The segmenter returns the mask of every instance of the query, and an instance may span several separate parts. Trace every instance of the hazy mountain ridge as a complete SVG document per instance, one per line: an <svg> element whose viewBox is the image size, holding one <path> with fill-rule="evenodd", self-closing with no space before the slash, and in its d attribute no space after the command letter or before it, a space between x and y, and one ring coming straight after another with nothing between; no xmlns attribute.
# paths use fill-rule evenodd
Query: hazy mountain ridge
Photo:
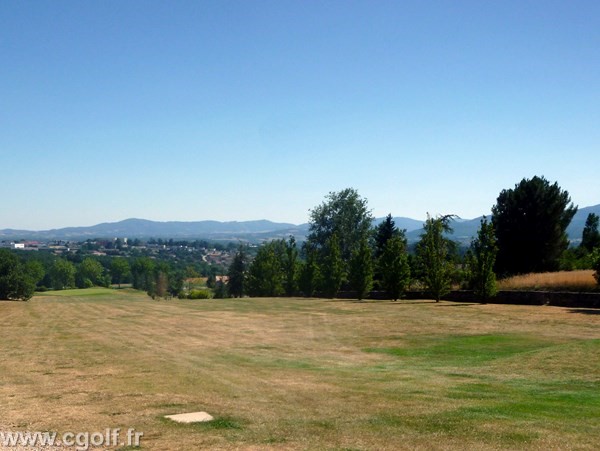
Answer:
<svg viewBox="0 0 600 451"><path fill-rule="evenodd" d="M82 240L100 238L154 238L232 240L244 240L257 242L277 238L285 238L292 235L302 242L310 230L308 223L298 224L273 222L268 220L236 221L221 222L212 220L196 221L169 221L163 222L131 218L122 221L111 223L103 223L87 227L70 227L41 231L35 231L8 229L0 230L0 241L29 239L46 240ZM476 234L482 217L469 220L458 219L452 222L453 233L450 237L467 245ZM579 209L567 231L572 242L579 242L589 212L600 216L600 204ZM396 226L407 231L406 235L409 243L418 241L422 232L423 220L401 217L394 217ZM380 222L385 218L375 218L374 225Z"/></svg>

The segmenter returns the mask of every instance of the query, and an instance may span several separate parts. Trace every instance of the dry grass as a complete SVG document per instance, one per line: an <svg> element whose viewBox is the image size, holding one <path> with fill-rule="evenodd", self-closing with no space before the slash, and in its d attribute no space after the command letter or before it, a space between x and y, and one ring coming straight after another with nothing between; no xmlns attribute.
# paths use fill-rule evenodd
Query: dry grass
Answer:
<svg viewBox="0 0 600 451"><path fill-rule="evenodd" d="M565 271L545 273L535 273L516 276L499 281L498 285L500 290L539 290L562 291L591 291L597 289L598 287L593 270L578 270L574 271Z"/></svg>
<svg viewBox="0 0 600 451"><path fill-rule="evenodd" d="M0 345L0 430L102 431L108 428L133 428L144 433L142 449L179 450L208 449L568 449L597 449L600 445L600 316L591 311L550 307L436 303L428 301L373 302L303 299L259 299L157 302L130 290L84 290L34 298L29 303L0 302L3 324ZM219 420L213 425L180 425L164 420L163 415L205 410Z"/></svg>

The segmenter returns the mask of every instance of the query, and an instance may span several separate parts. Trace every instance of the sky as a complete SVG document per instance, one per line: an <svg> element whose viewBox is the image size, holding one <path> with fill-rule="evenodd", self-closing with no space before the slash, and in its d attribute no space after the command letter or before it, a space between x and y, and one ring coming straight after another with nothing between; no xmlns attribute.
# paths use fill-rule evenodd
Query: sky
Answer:
<svg viewBox="0 0 600 451"><path fill-rule="evenodd" d="M428 214L455 214L466 219L489 213L501 191L537 174L559 184L579 207L600 204L600 3L596 0L410 1L323 1L297 0L194 1L108 0L89 2L54 0L3 0L0 5L0 228L39 230L112 222L134 217L160 221L239 220L265 219L299 224L309 221L309 210L324 201L326 194L352 186L367 200L374 216L401 216L423 219Z"/></svg>

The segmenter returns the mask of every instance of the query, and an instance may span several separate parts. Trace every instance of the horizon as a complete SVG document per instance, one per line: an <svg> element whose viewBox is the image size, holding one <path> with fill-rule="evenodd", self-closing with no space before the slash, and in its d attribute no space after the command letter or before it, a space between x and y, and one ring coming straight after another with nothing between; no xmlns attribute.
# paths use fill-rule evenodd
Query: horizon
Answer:
<svg viewBox="0 0 600 451"><path fill-rule="evenodd" d="M0 157L4 167L0 229L47 230L140 218L156 221L246 221L261 216L275 222L308 223L310 210L323 202L327 194L352 186L368 201L374 216L418 218L453 213L467 219L489 214L500 192L529 177L542 176L569 192L574 205L596 205L600 184L596 166L600 113L600 3L588 0L561 3L509 1L486 5L472 0L444 1L427 4L418 1L284 2L208 2L172 1L75 3L59 0L32 4L8 0L0 4L0 37L4 69L0 74Z"/></svg>
<svg viewBox="0 0 600 451"><path fill-rule="evenodd" d="M72 228L83 228L92 227L104 224L114 224L132 220L139 221L148 221L156 223L193 223L198 222L239 223L267 221L273 223L289 224L296 226L300 226L308 224L309 220L303 222L277 221L267 218L240 220L232 220L222 221L211 219L184 220L184 221L175 219L171 220L157 220L146 218L129 217L129 218L120 219L113 221L102 221L91 224L76 224L67 225L45 229L20 229L12 227L1 227L0 231L7 230L14 230L30 232L40 232ZM484 216L491 217L491 214L482 214L477 216L466 218L456 215L455 221L465 222L478 220ZM404 219L425 222L425 219L418 218L400 215L392 215L394 219ZM600 204L588 205L583 207L575 205L580 210L600 206ZM373 215L373 220L383 220L388 215L377 216Z"/></svg>

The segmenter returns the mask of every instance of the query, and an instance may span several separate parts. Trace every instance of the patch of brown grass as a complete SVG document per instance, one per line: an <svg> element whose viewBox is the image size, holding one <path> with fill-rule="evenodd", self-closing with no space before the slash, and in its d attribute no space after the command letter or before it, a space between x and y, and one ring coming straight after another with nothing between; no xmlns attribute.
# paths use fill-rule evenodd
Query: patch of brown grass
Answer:
<svg viewBox="0 0 600 451"><path fill-rule="evenodd" d="M153 301L145 295L128 290L107 290L105 295L84 296L84 289L81 296L36 296L29 303L0 302L0 314L3 319L0 344L0 430L59 431L104 431L107 427L143 431L142 449L192 450L197 449L493 449L598 448L598 426L593 419L546 418L523 421L500 410L497 421L476 409L488 409L520 395L527 405L529 385L565 382L571 391L600 381L600 361L595 340L600 339L600 315L553 307L466 304L424 301L387 302L308 299L241 299L198 301ZM459 359L416 355L405 357L365 351L369 349L408 348L442 342L446 337L484 334L530 336L549 345L539 350L520 353L476 367L464 366ZM204 410L222 421L224 428L176 425L162 419L164 415ZM546 392L540 389L530 396L543 398Z"/></svg>
<svg viewBox="0 0 600 451"><path fill-rule="evenodd" d="M561 291L591 291L597 289L598 285L594 276L594 270L577 270L575 271L566 271L543 273L534 273L523 275L514 276L510 278L501 280L497 283L500 290L538 290Z"/></svg>

